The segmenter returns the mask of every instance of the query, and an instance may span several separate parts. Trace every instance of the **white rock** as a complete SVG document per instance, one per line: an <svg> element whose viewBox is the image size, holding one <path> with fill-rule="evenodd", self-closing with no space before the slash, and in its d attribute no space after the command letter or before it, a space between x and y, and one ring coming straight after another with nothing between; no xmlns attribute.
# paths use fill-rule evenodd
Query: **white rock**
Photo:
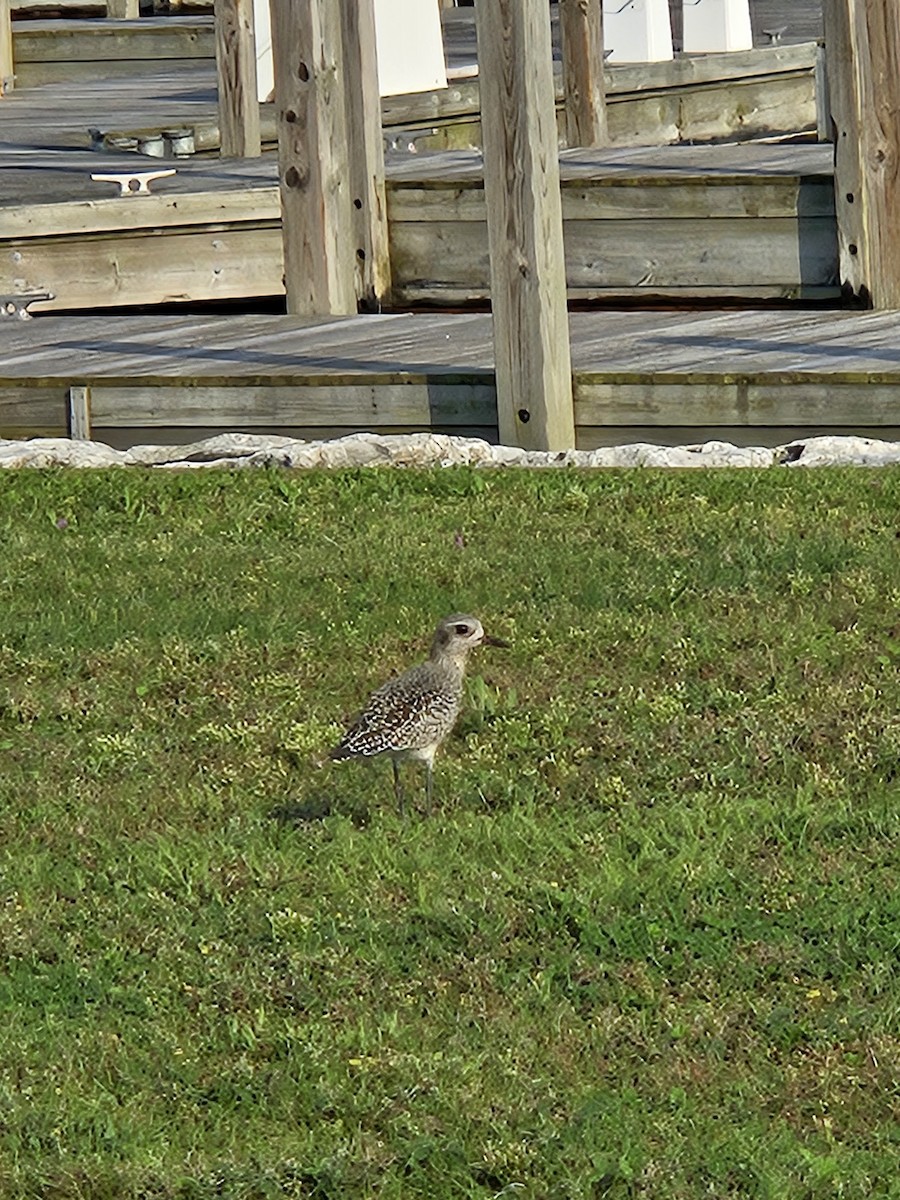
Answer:
<svg viewBox="0 0 900 1200"><path fill-rule="evenodd" d="M802 439L774 450L761 447L738 447L720 440L672 448L644 442L584 451L527 451L517 447L492 445L484 440L424 432L407 435L382 435L372 432L359 432L334 440L315 442L269 434L225 433L183 446L138 446L126 451L116 451L104 443L63 438L36 438L22 441L0 440L0 467L19 467L144 465L167 469L256 467L261 466L305 469L321 467L350 468L381 465L407 467L453 466L557 468L719 467L817 466L835 464L877 466L900 462L900 443L853 436L824 436Z"/></svg>
<svg viewBox="0 0 900 1200"><path fill-rule="evenodd" d="M713 440L705 443L684 447L691 453L697 455L700 461L696 464L705 467L718 466L741 467L768 467L774 465L776 452L772 448L758 447L739 447L730 443Z"/></svg>
<svg viewBox="0 0 900 1200"><path fill-rule="evenodd" d="M488 467L503 467L528 465L528 452L519 447L503 446L489 446L490 453L477 465Z"/></svg>
<svg viewBox="0 0 900 1200"><path fill-rule="evenodd" d="M810 467L836 465L882 466L900 463L900 443L855 436L836 436L824 435L796 441L778 449L778 461L785 465L793 467Z"/></svg>
<svg viewBox="0 0 900 1200"><path fill-rule="evenodd" d="M303 440L273 435L265 435L242 433L224 433L182 446L141 445L130 448L125 454L128 465L162 465L188 461L201 463L248 457L263 451L274 450L306 444Z"/></svg>
<svg viewBox="0 0 900 1200"><path fill-rule="evenodd" d="M63 438L35 438L21 441L6 441L0 445L0 467L31 467L42 468L58 466L85 467L99 467L120 466L125 464L125 453L115 450L104 443Z"/></svg>

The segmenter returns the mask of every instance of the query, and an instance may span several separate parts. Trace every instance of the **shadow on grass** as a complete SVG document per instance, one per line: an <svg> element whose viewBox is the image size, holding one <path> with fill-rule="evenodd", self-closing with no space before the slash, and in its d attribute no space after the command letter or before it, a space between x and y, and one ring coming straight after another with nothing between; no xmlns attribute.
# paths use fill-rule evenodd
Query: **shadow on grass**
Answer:
<svg viewBox="0 0 900 1200"><path fill-rule="evenodd" d="M317 794L300 801L282 803L271 808L265 814L268 818L282 825L295 827L322 822L330 817L345 817L360 829L366 827L370 820L370 811L367 805L353 799L325 794Z"/></svg>

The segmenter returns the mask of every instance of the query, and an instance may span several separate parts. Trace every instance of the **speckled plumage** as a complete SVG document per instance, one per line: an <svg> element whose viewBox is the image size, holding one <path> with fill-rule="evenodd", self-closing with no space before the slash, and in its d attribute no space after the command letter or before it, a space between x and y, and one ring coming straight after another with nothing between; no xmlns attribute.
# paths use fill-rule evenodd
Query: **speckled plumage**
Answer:
<svg viewBox="0 0 900 1200"><path fill-rule="evenodd" d="M426 789L428 808L431 804L433 758L438 748L453 728L460 708L467 657L471 650L481 644L506 645L497 639L488 637L477 619L468 615L456 614L443 619L435 632L429 659L389 681L375 691L331 754L332 759L367 758L387 754L393 759L395 788L401 811L403 807L397 770L397 759L411 758L424 762L427 768Z"/></svg>

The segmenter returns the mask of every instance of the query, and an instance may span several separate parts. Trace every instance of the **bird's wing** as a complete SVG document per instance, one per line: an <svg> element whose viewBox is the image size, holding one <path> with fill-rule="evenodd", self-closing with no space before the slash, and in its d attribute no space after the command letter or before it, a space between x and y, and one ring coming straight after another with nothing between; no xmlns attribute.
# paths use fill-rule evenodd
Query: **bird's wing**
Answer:
<svg viewBox="0 0 900 1200"><path fill-rule="evenodd" d="M440 703L447 704L446 696L436 684L427 668L427 664L423 664L384 684L371 695L366 705L350 726L333 753L335 757L358 755L366 757L392 751L398 752L418 748L429 743L427 715Z"/></svg>

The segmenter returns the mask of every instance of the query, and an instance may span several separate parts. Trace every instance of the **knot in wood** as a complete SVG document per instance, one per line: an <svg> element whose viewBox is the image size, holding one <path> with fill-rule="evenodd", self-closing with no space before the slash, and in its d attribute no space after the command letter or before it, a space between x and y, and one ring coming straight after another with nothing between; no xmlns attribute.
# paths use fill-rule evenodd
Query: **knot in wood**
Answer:
<svg viewBox="0 0 900 1200"><path fill-rule="evenodd" d="M302 170L293 164L286 171L284 177L285 186L296 189L304 186L308 183L309 175L308 168Z"/></svg>

